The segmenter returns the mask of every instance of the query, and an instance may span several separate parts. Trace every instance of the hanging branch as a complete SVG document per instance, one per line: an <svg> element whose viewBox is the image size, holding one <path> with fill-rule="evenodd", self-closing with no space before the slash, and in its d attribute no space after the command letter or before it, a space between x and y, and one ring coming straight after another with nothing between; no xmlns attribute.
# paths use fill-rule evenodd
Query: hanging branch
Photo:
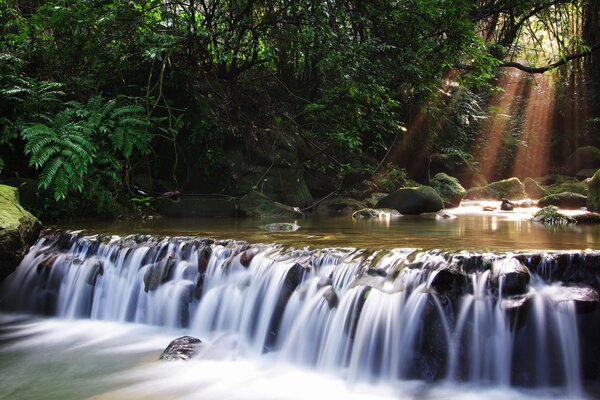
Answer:
<svg viewBox="0 0 600 400"><path fill-rule="evenodd" d="M541 67L532 67L521 64L517 62L503 62L498 65L498 67L505 68L511 67L516 68L525 72L530 73L543 73L561 66L567 63L572 60L581 58L585 57L589 55L593 52L600 49L600 42L599 42L584 51L568 55L562 58L558 61L548 65Z"/></svg>

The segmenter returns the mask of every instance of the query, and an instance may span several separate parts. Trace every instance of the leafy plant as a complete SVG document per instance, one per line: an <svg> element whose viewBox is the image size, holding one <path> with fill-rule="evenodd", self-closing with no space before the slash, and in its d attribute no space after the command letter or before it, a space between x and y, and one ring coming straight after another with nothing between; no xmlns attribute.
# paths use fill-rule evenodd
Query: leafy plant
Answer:
<svg viewBox="0 0 600 400"><path fill-rule="evenodd" d="M143 107L120 98L104 101L103 97L97 96L90 99L85 107L76 101L68 103L69 107L55 116L49 124L37 123L29 126L20 133L25 143L25 153L30 157L29 165L41 171L38 180L39 190L49 190L56 202L64 201L71 192L78 192L99 210L108 211L116 199L115 187L122 182L123 167L135 151L146 155L150 150L150 132L151 122L144 112Z"/></svg>
<svg viewBox="0 0 600 400"><path fill-rule="evenodd" d="M88 170L93 163L97 149L92 140L93 131L88 127L75 119L73 111L69 109L57 114L50 125L38 123L24 129L21 134L22 138L26 141L25 154L30 156L29 165L41 170L38 180L39 189L50 189L56 201L64 199L69 191L75 190L81 192L84 188L84 179Z"/></svg>
<svg viewBox="0 0 600 400"><path fill-rule="evenodd" d="M554 206L548 206L541 209L535 213L532 219L534 222L538 222L546 225L555 226L564 226L568 224L576 223L575 219L564 214L560 213L558 207Z"/></svg>

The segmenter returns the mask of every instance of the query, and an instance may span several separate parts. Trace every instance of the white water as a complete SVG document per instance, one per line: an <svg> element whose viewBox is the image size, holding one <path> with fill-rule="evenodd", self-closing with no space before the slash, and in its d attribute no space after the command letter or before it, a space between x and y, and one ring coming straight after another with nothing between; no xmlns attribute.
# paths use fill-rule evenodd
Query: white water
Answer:
<svg viewBox="0 0 600 400"><path fill-rule="evenodd" d="M123 360L125 373L104 376L102 383L90 384L110 398L148 397L221 399L394 398L509 398L548 395L576 398L582 396L579 345L574 302L570 301L553 302L557 284L549 284L535 277L527 295L531 297L533 306L525 318L535 335L519 334L521 328L512 323L492 289L488 270L469 273L467 291L454 300L432 288L435 273L457 261L440 253L397 250L383 254L363 252L352 249L288 250L275 246L251 246L236 242L210 244L211 255L204 266L200 256L206 243L181 237L163 241L113 238L104 242L95 237L46 237L36 243L16 272L2 285L2 304L7 311L52 314L64 320L35 320L22 326L17 322L5 324L15 341L0 347L0 352L35 354L37 347L49 354L61 355L65 346L93 364L95 351L110 352L125 360L128 353L146 354L150 361L133 367ZM153 362L169 341L183 334L195 335L207 343L198 358L189 362ZM530 368L520 369L513 356L523 356L524 348L535 361ZM536 388L533 394L510 388L516 378ZM163 276L151 283L147 276L168 263L172 267ZM6 332L1 334L0 340L7 340Z"/></svg>

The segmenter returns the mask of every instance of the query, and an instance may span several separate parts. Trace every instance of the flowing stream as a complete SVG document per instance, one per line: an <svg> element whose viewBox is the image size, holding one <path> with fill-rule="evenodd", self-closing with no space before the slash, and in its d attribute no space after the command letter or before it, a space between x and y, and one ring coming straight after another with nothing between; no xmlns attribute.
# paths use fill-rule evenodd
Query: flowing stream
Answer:
<svg viewBox="0 0 600 400"><path fill-rule="evenodd" d="M551 397L576 398L592 397L600 369L597 276L600 252L486 253L410 249L370 250L352 248L298 249L277 245L183 237L84 235L80 233L46 232L32 248L16 271L1 285L0 298L3 313L0 317L0 398L147 398L268 399L347 398L434 399L445 398L502 399ZM159 354L171 340L186 334L202 339L199 353L191 361L158 361Z"/></svg>

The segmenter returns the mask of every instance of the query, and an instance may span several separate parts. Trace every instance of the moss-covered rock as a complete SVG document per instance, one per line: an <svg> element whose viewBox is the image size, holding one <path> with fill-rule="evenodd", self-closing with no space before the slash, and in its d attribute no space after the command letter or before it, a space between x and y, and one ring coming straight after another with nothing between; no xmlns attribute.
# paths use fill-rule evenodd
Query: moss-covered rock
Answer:
<svg viewBox="0 0 600 400"><path fill-rule="evenodd" d="M291 207L284 204L273 201L263 194L254 191L247 194L240 199L238 203L239 211L244 215L252 217L297 218L302 217L302 213L296 208Z"/></svg>
<svg viewBox="0 0 600 400"><path fill-rule="evenodd" d="M367 208L363 208L352 213L352 219L368 219L375 218L396 217L400 217L401 215L397 210L389 209L379 209Z"/></svg>
<svg viewBox="0 0 600 400"><path fill-rule="evenodd" d="M30 213L23 208L19 203L18 193L16 188L4 185L0 185L0 280L2 280L15 269L27 251L30 245L34 243L38 236L42 226L40 222Z"/></svg>
<svg viewBox="0 0 600 400"><path fill-rule="evenodd" d="M333 197L320 202L314 211L315 214L319 216L347 216L358 210L365 208L365 204L357 200L351 198L343 197Z"/></svg>
<svg viewBox="0 0 600 400"><path fill-rule="evenodd" d="M476 200L482 200L486 199L493 200L500 200L504 199L515 200L523 199L527 197L523 183L518 178L515 177L494 182L493 182L483 187L475 187L468 190L465 196L466 198Z"/></svg>
<svg viewBox="0 0 600 400"><path fill-rule="evenodd" d="M447 154L432 154L430 158L429 172L433 175L442 172L457 178L461 185L465 187L470 187L476 185L482 185L486 184L485 179L479 172L474 163L468 159L465 154L457 153L449 153Z"/></svg>
<svg viewBox="0 0 600 400"><path fill-rule="evenodd" d="M579 209L586 206L587 200L586 196L582 195L578 193L568 192L561 193L549 195L544 197L537 202L540 207L555 206L564 209Z"/></svg>
<svg viewBox="0 0 600 400"><path fill-rule="evenodd" d="M523 180L523 184L525 189L525 192L528 197L532 199L539 199L546 196L548 194L546 190L535 180L529 177L528 177Z"/></svg>
<svg viewBox="0 0 600 400"><path fill-rule="evenodd" d="M465 195L466 191L459 182L457 178L452 177L444 173L438 173L431 179L430 184L443 200L445 207L458 207Z"/></svg>
<svg viewBox="0 0 600 400"><path fill-rule="evenodd" d="M543 208L536 212L532 218L532 221L540 223L547 225L556 226L560 226L568 224L576 223L575 219L566 215L562 214L556 206L548 206Z"/></svg>
<svg viewBox="0 0 600 400"><path fill-rule="evenodd" d="M409 188L402 188L389 195L382 199L377 203L376 208L389 208L394 209L405 215L414 215L429 212L436 212L444 208L443 200L433 188L429 186L420 186Z"/></svg>
<svg viewBox="0 0 600 400"><path fill-rule="evenodd" d="M563 167L564 171L567 175L574 176L581 170L586 169L596 169L600 168L600 149L593 146L585 146L579 148L569 156Z"/></svg>
<svg viewBox="0 0 600 400"><path fill-rule="evenodd" d="M587 207L589 211L598 212L600 211L600 168L592 178L589 182L589 188L587 198Z"/></svg>
<svg viewBox="0 0 600 400"><path fill-rule="evenodd" d="M578 193L582 195L587 195L588 189L588 184L582 181L578 181L574 179L569 179L553 184L549 185L544 188L548 195L555 194L563 193L565 192Z"/></svg>

